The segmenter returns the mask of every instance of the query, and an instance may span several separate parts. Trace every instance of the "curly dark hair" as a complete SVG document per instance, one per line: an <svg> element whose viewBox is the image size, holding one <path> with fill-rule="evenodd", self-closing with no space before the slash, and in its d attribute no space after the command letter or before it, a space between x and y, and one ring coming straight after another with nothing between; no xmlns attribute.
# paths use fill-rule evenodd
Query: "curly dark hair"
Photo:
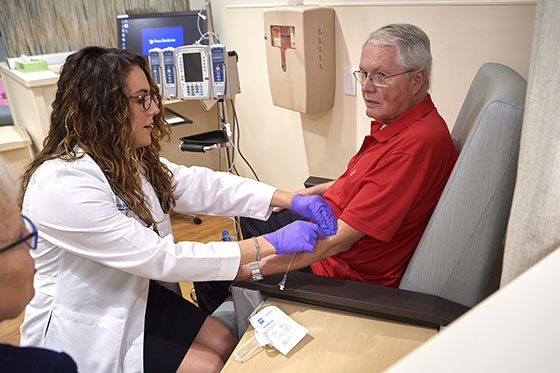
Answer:
<svg viewBox="0 0 560 373"><path fill-rule="evenodd" d="M105 174L111 184L134 209L153 224L156 223L153 218L146 203L147 199L142 190L140 172L144 172L147 179L153 187L164 212L169 212L176 203L172 193L171 172L159 159L160 141L169 139L170 128L163 118L162 100L158 88L152 79L144 57L123 50L90 46L70 55L63 66L57 86L57 91L52 107L49 132L44 141L42 151L26 169L22 178L22 192L20 198L20 205L30 179L33 174L45 161L58 158L73 161L85 156L79 149L91 156ZM149 83L154 103L161 111L153 117L153 129L151 133L151 145L143 147L136 148L131 121L130 103L124 91L128 74L133 66L141 67Z"/></svg>

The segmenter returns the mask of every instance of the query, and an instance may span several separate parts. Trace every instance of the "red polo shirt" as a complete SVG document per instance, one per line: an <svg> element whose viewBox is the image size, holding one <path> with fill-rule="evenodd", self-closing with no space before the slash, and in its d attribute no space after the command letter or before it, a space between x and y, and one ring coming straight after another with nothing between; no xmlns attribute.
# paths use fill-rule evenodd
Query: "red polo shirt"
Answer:
<svg viewBox="0 0 560 373"><path fill-rule="evenodd" d="M352 157L344 174L336 180L323 196L332 207L336 216L366 235L346 251L312 264L314 274L397 287L414 250L425 228L457 159L457 154L447 126L429 96L419 102L380 131L382 124L372 121L370 135L366 136L358 153Z"/></svg>

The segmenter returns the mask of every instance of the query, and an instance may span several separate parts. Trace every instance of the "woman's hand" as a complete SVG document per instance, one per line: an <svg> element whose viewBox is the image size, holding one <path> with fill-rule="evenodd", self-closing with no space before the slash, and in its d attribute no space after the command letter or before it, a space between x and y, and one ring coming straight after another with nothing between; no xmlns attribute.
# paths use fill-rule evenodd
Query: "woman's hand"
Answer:
<svg viewBox="0 0 560 373"><path fill-rule="evenodd" d="M312 252L316 243L318 237L325 238L326 236L322 229L316 224L310 222L300 221L295 221L276 231L262 236L275 247L277 254L282 254L300 252Z"/></svg>
<svg viewBox="0 0 560 373"><path fill-rule="evenodd" d="M327 203L323 197L318 195L304 196L300 194L296 194L291 200L291 212L312 220L318 224L326 235L334 235L337 231L337 221L331 206Z"/></svg>

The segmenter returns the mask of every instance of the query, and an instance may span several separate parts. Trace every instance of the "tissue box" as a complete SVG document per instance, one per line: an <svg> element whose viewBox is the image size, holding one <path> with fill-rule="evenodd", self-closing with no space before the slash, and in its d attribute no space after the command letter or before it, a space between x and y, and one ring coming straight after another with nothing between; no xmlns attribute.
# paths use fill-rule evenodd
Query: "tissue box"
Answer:
<svg viewBox="0 0 560 373"><path fill-rule="evenodd" d="M29 61L16 61L16 69L25 73L34 72L44 71L48 69L47 62L44 60L31 60Z"/></svg>

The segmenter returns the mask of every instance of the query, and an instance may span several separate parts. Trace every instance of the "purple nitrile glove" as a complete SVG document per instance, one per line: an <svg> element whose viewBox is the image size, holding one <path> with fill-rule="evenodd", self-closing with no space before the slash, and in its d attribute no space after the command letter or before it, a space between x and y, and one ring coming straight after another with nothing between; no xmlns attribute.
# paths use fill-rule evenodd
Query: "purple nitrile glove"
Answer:
<svg viewBox="0 0 560 373"><path fill-rule="evenodd" d="M302 251L307 252L312 252L314 248L318 236L322 238L326 238L326 235L318 225L310 222L302 221L295 221L274 232L263 235L263 237L273 245L276 249L276 253L279 254L293 253Z"/></svg>
<svg viewBox="0 0 560 373"><path fill-rule="evenodd" d="M332 235L337 233L337 220L331 207L322 196L318 195L304 196L300 194L296 194L291 201L291 212L312 220L318 224L327 235Z"/></svg>

